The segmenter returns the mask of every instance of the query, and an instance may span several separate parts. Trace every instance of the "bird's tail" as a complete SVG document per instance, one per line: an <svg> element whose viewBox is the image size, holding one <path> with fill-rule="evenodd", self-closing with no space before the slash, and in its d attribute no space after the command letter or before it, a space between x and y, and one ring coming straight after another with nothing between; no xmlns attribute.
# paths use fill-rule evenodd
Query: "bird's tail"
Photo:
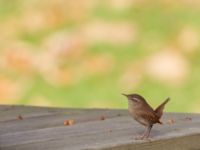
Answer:
<svg viewBox="0 0 200 150"><path fill-rule="evenodd" d="M154 111L157 115L160 119L161 117L162 116L165 105L170 99L171 98L167 98L164 102L159 105Z"/></svg>

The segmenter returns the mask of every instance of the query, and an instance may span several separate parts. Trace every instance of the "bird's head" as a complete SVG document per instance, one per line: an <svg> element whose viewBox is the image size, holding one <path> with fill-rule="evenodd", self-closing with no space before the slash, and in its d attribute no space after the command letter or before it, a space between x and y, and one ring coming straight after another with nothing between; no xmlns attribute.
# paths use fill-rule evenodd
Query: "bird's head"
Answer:
<svg viewBox="0 0 200 150"><path fill-rule="evenodd" d="M130 103L137 104L147 103L146 102L145 100L141 95L137 94L121 94L125 96L126 96Z"/></svg>

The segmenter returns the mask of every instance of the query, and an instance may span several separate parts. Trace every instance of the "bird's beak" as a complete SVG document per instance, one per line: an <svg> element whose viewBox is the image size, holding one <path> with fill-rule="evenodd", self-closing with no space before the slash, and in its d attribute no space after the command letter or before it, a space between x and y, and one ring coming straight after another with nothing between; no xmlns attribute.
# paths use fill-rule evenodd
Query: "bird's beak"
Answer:
<svg viewBox="0 0 200 150"><path fill-rule="evenodd" d="M125 96L128 97L128 95L123 93L121 94Z"/></svg>

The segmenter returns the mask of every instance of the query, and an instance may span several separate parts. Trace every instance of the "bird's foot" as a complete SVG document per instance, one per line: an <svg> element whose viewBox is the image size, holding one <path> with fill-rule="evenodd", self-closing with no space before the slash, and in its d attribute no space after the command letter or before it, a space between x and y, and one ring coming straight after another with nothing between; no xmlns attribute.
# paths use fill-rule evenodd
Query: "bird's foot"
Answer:
<svg viewBox="0 0 200 150"><path fill-rule="evenodd" d="M141 140L145 139L145 137L140 135L133 138L136 140Z"/></svg>
<svg viewBox="0 0 200 150"><path fill-rule="evenodd" d="M137 136L133 138L136 140L145 140L151 142L152 140L153 139L149 137L142 135L144 136Z"/></svg>

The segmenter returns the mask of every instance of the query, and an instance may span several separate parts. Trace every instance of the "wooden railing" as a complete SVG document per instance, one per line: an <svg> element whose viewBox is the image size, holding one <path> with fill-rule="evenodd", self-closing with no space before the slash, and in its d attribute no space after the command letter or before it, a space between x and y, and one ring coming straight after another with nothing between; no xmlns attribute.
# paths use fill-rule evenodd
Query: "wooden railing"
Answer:
<svg viewBox="0 0 200 150"><path fill-rule="evenodd" d="M200 149L200 114L176 113L165 113L162 119L164 125L155 125L153 128L149 139L143 140L135 140L135 137L143 132L143 127L133 120L128 114L127 110L107 109L81 109L59 108L31 107L32 106L0 106L0 150L81 150L86 149L97 150L128 150L137 149L142 150L146 149L153 150L196 150Z"/></svg>

